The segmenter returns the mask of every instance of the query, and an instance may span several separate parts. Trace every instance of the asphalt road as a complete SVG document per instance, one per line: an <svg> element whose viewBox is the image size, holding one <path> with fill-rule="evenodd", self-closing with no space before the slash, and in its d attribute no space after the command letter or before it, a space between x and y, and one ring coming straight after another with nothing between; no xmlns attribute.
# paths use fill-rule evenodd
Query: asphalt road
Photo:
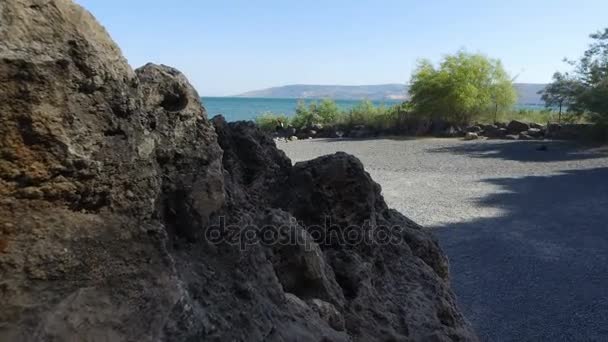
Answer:
<svg viewBox="0 0 608 342"><path fill-rule="evenodd" d="M381 139L352 141L319 139L278 144L295 161L310 159L323 154L344 151L360 158L371 175L381 185L388 204L418 222L434 230L450 260L452 285L461 308L483 341L608 341L608 148L589 148L561 142L499 141L482 141L466 142L454 139L427 139L405 140ZM548 147L547 151L536 150L542 143Z"/></svg>

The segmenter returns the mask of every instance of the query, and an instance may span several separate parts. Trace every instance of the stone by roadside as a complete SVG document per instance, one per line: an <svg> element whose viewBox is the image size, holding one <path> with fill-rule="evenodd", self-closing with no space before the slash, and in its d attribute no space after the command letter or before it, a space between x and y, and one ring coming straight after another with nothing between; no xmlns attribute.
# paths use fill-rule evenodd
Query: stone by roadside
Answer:
<svg viewBox="0 0 608 342"><path fill-rule="evenodd" d="M285 139L289 140L319 138L341 138L362 139L386 136L421 136L444 137L460 137L466 140L473 140L479 138L514 140L541 140L546 138L561 140L583 140L588 139L592 140L596 134L597 126L590 124L561 124L551 123L543 125L538 123L513 120L509 122L499 122L492 124L475 124L464 127L443 123L432 123L420 122L399 128L383 129L376 129L362 125L351 127L338 127L318 125L298 130L292 126L273 133L274 137L279 140Z"/></svg>

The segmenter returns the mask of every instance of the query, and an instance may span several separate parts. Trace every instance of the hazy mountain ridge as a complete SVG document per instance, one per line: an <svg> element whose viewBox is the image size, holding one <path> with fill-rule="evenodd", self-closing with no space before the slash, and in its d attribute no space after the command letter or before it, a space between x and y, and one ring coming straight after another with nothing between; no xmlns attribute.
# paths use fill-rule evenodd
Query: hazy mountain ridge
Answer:
<svg viewBox="0 0 608 342"><path fill-rule="evenodd" d="M236 95L237 97L272 98L301 98L305 99L316 98L326 98L352 100L364 99L377 100L405 100L408 98L407 93L408 86L404 84L359 85L355 86L333 85L301 85L297 84L269 88L251 91ZM514 85L517 91L519 104L544 104L537 93L545 87L545 84L527 83L515 83Z"/></svg>

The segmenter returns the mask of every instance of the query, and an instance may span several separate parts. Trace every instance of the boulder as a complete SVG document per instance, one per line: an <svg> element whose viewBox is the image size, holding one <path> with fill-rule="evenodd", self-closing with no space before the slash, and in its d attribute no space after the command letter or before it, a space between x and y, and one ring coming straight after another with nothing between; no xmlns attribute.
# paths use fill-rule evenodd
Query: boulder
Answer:
<svg viewBox="0 0 608 342"><path fill-rule="evenodd" d="M8 341L330 341L445 340L476 341L475 334L459 311L450 288L447 260L430 232L385 205L379 188L355 157L341 153L294 165L268 136L248 122L229 123L219 116L209 122L195 90L177 69L152 63L133 71L101 25L86 11L69 0L4 0L0 5L0 259L0 339Z"/></svg>
<svg viewBox="0 0 608 342"><path fill-rule="evenodd" d="M474 125L466 128L465 131L471 133L479 133L483 131L483 129L478 125Z"/></svg>
<svg viewBox="0 0 608 342"><path fill-rule="evenodd" d="M533 123L529 123L530 128L532 128L542 130L546 127L540 124L536 123L531 122Z"/></svg>
<svg viewBox="0 0 608 342"><path fill-rule="evenodd" d="M362 125L357 125L359 126L355 126L348 134L348 137L357 139L366 138L367 138L373 135L372 131L366 127Z"/></svg>
<svg viewBox="0 0 608 342"><path fill-rule="evenodd" d="M331 155L317 158L310 161L297 163L292 170L288 183L289 193L285 193L278 202L284 210L301 219L301 223L319 245L327 261L332 267L337 282L342 289L347 304L342 311L346 328L354 339L360 341L383 340L389 337L381 326L387 326L400 339L424 340L436 331L443 335L444 328L438 322L453 322L460 327L462 318L455 308L453 300L435 294L448 292L448 261L438 250L437 243L428 232L399 213L388 208L382 197L380 186L372 180L358 159L341 152ZM431 291L415 285L427 277L438 287ZM423 301L434 303L431 308L426 305L416 305L421 299L422 295ZM425 319L409 319L418 315L426 317ZM403 308L416 307L415 313ZM472 337L466 335L459 335L466 340ZM401 279L397 282L389 280L395 278ZM325 300L336 306L335 301ZM377 233L382 230L386 235Z"/></svg>
<svg viewBox="0 0 608 342"><path fill-rule="evenodd" d="M547 136L552 138L556 136L561 129L562 127L562 125L557 123L550 123L547 125L546 134Z"/></svg>
<svg viewBox="0 0 608 342"><path fill-rule="evenodd" d="M477 133L469 132L467 132L464 137L464 140L477 140L479 137Z"/></svg>
<svg viewBox="0 0 608 342"><path fill-rule="evenodd" d="M518 139L521 140L531 140L536 139L530 135L526 132L522 132L518 135Z"/></svg>
<svg viewBox="0 0 608 342"><path fill-rule="evenodd" d="M444 137L455 137L462 136L462 132L458 129L458 127L453 126L449 126L449 127L439 134L439 136Z"/></svg>
<svg viewBox="0 0 608 342"><path fill-rule="evenodd" d="M500 128L497 125L493 124L485 124L487 125L482 125L481 127L483 131L494 130L496 130Z"/></svg>
<svg viewBox="0 0 608 342"><path fill-rule="evenodd" d="M293 127L285 127L287 128L282 128L277 130L276 132L277 136L283 138L287 138L293 136L297 134L297 130Z"/></svg>
<svg viewBox="0 0 608 342"><path fill-rule="evenodd" d="M507 125L507 129L510 135L511 134L519 134L519 133L527 131L530 127L528 124L520 121L514 120L513 120Z"/></svg>
<svg viewBox="0 0 608 342"><path fill-rule="evenodd" d="M507 134L508 132L506 128L499 128L498 126L494 125L487 125L484 130L484 135L489 138L499 138L497 139L504 138Z"/></svg>
<svg viewBox="0 0 608 342"><path fill-rule="evenodd" d="M534 138L540 138L543 136L543 132L538 128L529 128L526 133L530 136Z"/></svg>
<svg viewBox="0 0 608 342"><path fill-rule="evenodd" d="M546 135L548 138L557 139L565 139L572 140L581 139L583 140L588 139L592 139L595 137L601 138L601 132L599 131L599 127L592 124L549 124L547 128Z"/></svg>
<svg viewBox="0 0 608 342"><path fill-rule="evenodd" d="M517 140L519 139L519 135L507 134L509 135L505 135L504 139L509 140Z"/></svg>

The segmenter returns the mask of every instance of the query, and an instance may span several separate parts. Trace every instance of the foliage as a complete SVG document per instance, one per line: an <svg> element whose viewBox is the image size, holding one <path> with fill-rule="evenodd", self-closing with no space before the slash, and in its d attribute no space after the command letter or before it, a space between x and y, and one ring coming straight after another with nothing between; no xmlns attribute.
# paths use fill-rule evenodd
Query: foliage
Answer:
<svg viewBox="0 0 608 342"><path fill-rule="evenodd" d="M290 125L298 129L312 127L317 124L333 126L340 126L344 128L351 128L358 125L363 125L370 128L379 129L387 129L396 127L406 111L411 110L406 104L391 106L387 106L383 105L377 106L368 100L362 101L348 110L341 110L333 100L325 99L318 103L313 101L307 105L304 101L299 101L295 110L295 114L291 119L282 114L265 113L255 119L256 122L262 129L270 132L275 130L279 122L283 122L286 125Z"/></svg>
<svg viewBox="0 0 608 342"><path fill-rule="evenodd" d="M316 112L321 124L327 124L335 122L339 115L340 115L340 111L337 105L334 100L328 99L323 99L318 105L315 103L311 104L311 110Z"/></svg>
<svg viewBox="0 0 608 342"><path fill-rule="evenodd" d="M336 103L330 99L323 99L320 103L314 102L310 103L307 107L305 101L298 101L296 109L295 115L292 119L291 123L294 127L299 128L311 127L316 124L327 124L335 122L340 114L340 111Z"/></svg>
<svg viewBox="0 0 608 342"><path fill-rule="evenodd" d="M593 121L608 126L608 27L602 31L589 35L594 40L578 61L568 61L574 68L573 73L554 73L553 82L547 86L542 93L542 97L547 107L560 107L567 106L570 116L584 114Z"/></svg>
<svg viewBox="0 0 608 342"><path fill-rule="evenodd" d="M300 128L309 127L316 123L320 122L320 119L312 108L307 107L305 101L299 100L296 107L295 114L290 121L291 125L299 129Z"/></svg>
<svg viewBox="0 0 608 342"><path fill-rule="evenodd" d="M351 127L362 125L372 128L381 128L385 126L386 121L390 120L388 117L388 108L383 105L376 107L370 100L363 100L341 116L340 123L342 126Z"/></svg>
<svg viewBox="0 0 608 342"><path fill-rule="evenodd" d="M504 70L500 61L488 58L480 54L471 54L461 51L453 55L445 56L437 69L430 61L424 59L420 62L411 79L409 90L414 111L421 115L430 119L438 119L458 123L468 123L485 113L492 112L496 115L501 111L507 111L516 101L516 94L509 76Z"/></svg>
<svg viewBox="0 0 608 342"><path fill-rule="evenodd" d="M578 62L569 62L575 66L575 72L574 76L578 86L575 100L572 106L572 110L577 111L588 111L597 122L608 124L608 27L602 31L589 35L594 41L584 53Z"/></svg>
<svg viewBox="0 0 608 342"><path fill-rule="evenodd" d="M576 95L579 91L580 87L579 82L573 78L567 73L556 72L553 76L553 82L549 84L541 91L539 93L547 108L558 108L558 122L561 122L561 118L564 107L570 109L576 100Z"/></svg>
<svg viewBox="0 0 608 342"><path fill-rule="evenodd" d="M255 118L255 122L259 128L267 132L271 132L276 131L277 127L281 126L281 122L286 127L289 122L289 118L284 114L276 114L269 112L267 112Z"/></svg>

